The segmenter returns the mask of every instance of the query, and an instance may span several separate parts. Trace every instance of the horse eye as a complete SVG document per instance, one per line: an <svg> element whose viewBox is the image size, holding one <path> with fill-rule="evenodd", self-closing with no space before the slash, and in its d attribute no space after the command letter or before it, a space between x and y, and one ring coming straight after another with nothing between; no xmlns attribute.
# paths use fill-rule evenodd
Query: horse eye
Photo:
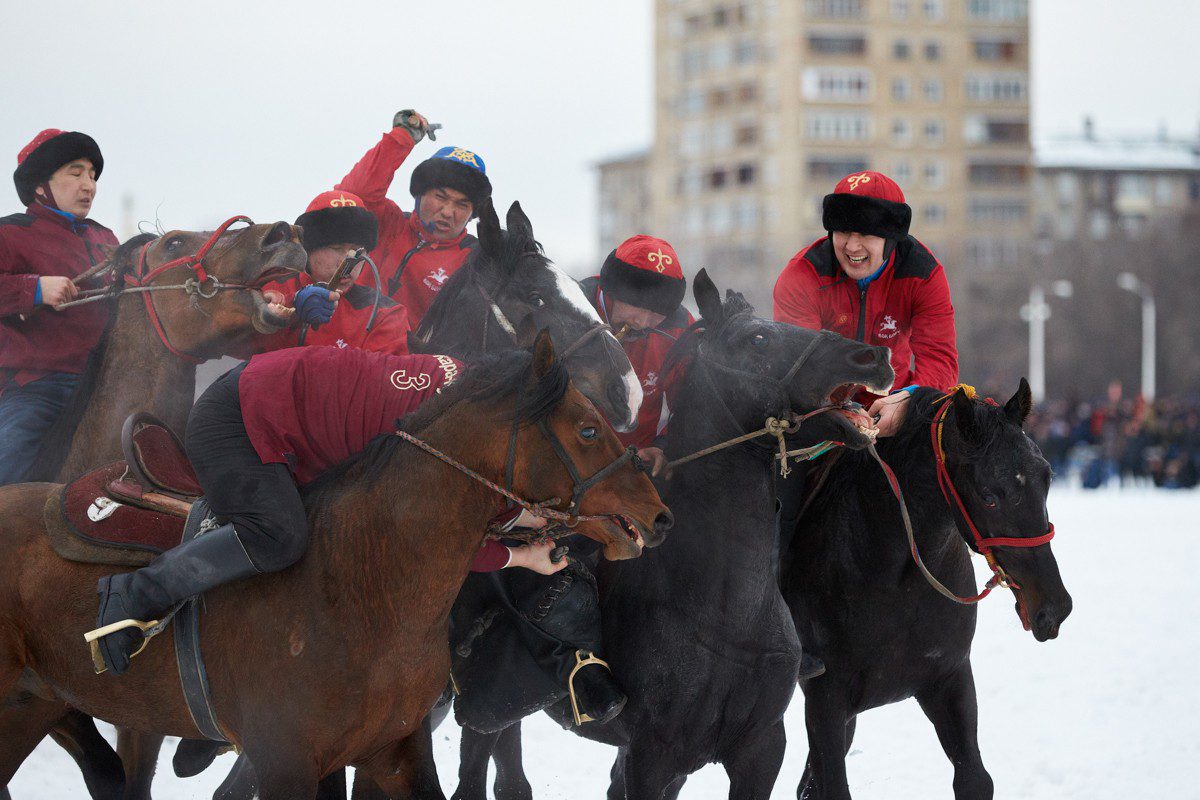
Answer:
<svg viewBox="0 0 1200 800"><path fill-rule="evenodd" d="M529 300L532 305L539 308L545 305L543 298L536 292L532 292L530 296Z"/></svg>
<svg viewBox="0 0 1200 800"><path fill-rule="evenodd" d="M999 499L993 494L989 492L982 493L982 498L987 508L991 509L996 508Z"/></svg>
<svg viewBox="0 0 1200 800"><path fill-rule="evenodd" d="M768 337L762 334L756 334L751 337L751 344L756 347L762 347L766 345L768 341Z"/></svg>
<svg viewBox="0 0 1200 800"><path fill-rule="evenodd" d="M587 441L592 441L596 439L599 433L597 428L592 426L588 426L581 429L579 433L581 438Z"/></svg>
<svg viewBox="0 0 1200 800"><path fill-rule="evenodd" d="M177 249L182 243L182 239L175 237L167 241L166 246L167 250L173 251Z"/></svg>

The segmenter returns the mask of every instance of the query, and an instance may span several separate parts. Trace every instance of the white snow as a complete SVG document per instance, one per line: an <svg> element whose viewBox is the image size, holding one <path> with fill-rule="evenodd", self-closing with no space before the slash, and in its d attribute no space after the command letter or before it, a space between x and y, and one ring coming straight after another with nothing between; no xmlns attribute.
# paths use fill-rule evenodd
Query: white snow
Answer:
<svg viewBox="0 0 1200 800"><path fill-rule="evenodd" d="M980 739L984 761L996 783L996 798L1016 800L1089 800L1200 797L1194 774L1200 755L1200 691L1196 684L1200 654L1200 627L1197 623L1197 540L1200 493L1168 493L1151 489L1093 493L1057 487L1051 497L1051 515L1058 533L1053 546L1076 607L1057 640L1040 644L1020 628L1009 593L995 595L983 603L973 657L980 702ZM851 788L857 798L951 798L951 770L929 725L913 701L863 714L848 764ZM574 737L540 715L526 722L525 762L537 798L602 797L614 750ZM14 800L52 800L87 797L77 770L67 754L47 739L19 771L10 787ZM181 782L170 771L171 742L164 750L154 796L159 800L208 799L233 761L226 755L200 777ZM799 691L787 715L789 749L773 797L793 799L806 751L801 698ZM438 763L447 796L455 785L458 733L451 723L434 732ZM689 779L682 798L724 798L729 786L722 770L712 765Z"/></svg>

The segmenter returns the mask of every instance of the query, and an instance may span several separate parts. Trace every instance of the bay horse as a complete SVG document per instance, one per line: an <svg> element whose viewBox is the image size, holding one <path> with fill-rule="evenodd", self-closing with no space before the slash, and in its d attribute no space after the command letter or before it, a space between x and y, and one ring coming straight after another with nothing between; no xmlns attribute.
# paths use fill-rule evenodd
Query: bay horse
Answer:
<svg viewBox="0 0 1200 800"><path fill-rule="evenodd" d="M827 480L793 532L783 591L805 646L826 663L825 674L802 683L810 752L797 796L803 800L845 800L850 797L844 761L853 739L857 715L872 708L913 697L934 726L941 745L954 767L953 789L956 800L985 800L993 796L993 783L982 763L977 737L977 702L969 654L977 620L974 603L954 602L934 591L915 561L888 478L866 452L846 453L829 469ZM936 580L965 600L974 599L976 583L969 553L979 547L969 526L976 525L984 541L999 536L1039 542L1050 529L1046 504L1052 471L1034 443L1020 428L1031 408L1030 388L1023 378L1016 393L1002 406L971 399L961 387L948 396L927 387L914 392L902 430L878 443L878 453L893 470L910 513L916 551ZM1033 547L997 546L993 554L1012 585L1020 617L1039 642L1054 638L1073 605L1048 542ZM946 489L939 485L939 448L944 448ZM964 512L955 511L951 497L960 496Z"/></svg>
<svg viewBox="0 0 1200 800"><path fill-rule="evenodd" d="M225 586L208 594L203 648L217 716L232 742L243 749L257 767L260 800L315 798L319 778L347 764L355 765L393 797L403 797L421 777L423 737L413 735L449 679L448 620L450 609L490 519L506 504L482 478L500 484L510 458L515 465L513 487L524 498L573 497L578 475L592 475L623 457L619 442L590 402L572 386L548 336L539 336L532 354L514 350L482 362L404 421L401 434L379 436L366 449L313 484L304 494L313 534L308 554L288 570ZM178 689L173 641L149 647L119 680L94 674L79 639L95 614L94 583L110 568L66 562L52 551L40 519L51 485L25 484L0 489L0 556L10 567L0 578L0 692L21 688L67 700L77 709L127 728L183 737L199 736ZM646 475L630 462L608 473L582 497L576 532L601 542L609 558L629 558L662 541L671 518ZM0 780L7 781L42 734L23 719L0 731ZM415 436L479 474L471 477L407 442Z"/></svg>
<svg viewBox="0 0 1200 800"><path fill-rule="evenodd" d="M664 498L677 518L671 539L635 562L600 563L597 576L607 659L629 699L624 711L610 723L573 725L570 704L563 699L546 711L577 735L619 747L608 797L655 800L678 790L688 775L707 763L720 762L731 777L731 798L767 798L782 762L785 740L782 718L796 686L801 647L777 584L779 554L775 508L776 441L770 437L741 443L674 467ZM672 461L762 427L768 418L783 419L843 400L858 383L883 391L894 380L887 349L755 317L741 295L730 292L725 301L703 270L693 284L701 319L675 346L669 358L683 372L670 398L672 409L667 454ZM521 708L507 730L484 734L464 727L457 800L484 800L489 756L497 760L497 798L527 798L532 795L520 762L519 718L537 709ZM805 420L800 430L858 447L869 441L850 418L836 412ZM476 645L479 659L489 658L482 644Z"/></svg>

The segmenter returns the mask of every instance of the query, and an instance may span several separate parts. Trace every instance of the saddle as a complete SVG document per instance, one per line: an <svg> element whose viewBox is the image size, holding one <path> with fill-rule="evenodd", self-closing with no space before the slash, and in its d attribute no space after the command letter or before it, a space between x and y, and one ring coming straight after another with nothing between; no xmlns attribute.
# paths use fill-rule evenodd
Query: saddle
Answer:
<svg viewBox="0 0 1200 800"><path fill-rule="evenodd" d="M163 551L182 543L185 520L202 491L178 437L160 421L143 411L129 416L122 429L122 449L125 459L97 468L50 493L43 514L52 545L60 556L71 561L133 567L144 566Z"/></svg>

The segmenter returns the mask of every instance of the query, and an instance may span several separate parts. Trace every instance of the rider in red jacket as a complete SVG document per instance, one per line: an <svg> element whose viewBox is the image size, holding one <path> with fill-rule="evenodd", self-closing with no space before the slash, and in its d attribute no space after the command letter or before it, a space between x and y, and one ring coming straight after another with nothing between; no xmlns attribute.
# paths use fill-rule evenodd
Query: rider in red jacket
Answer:
<svg viewBox="0 0 1200 800"><path fill-rule="evenodd" d="M861 399L873 415L880 415L879 434L886 436L898 430L908 394L899 395L899 389L917 384L947 390L958 382L958 360L955 339L954 311L944 268L926 246L908 234L911 211L898 184L879 172L862 172L844 177L824 200L824 226L829 233L797 254L786 266L774 286L774 319L813 329L826 328L858 341L890 347L896 379L891 396L879 399L864 392Z"/></svg>
<svg viewBox="0 0 1200 800"><path fill-rule="evenodd" d="M416 328L445 281L462 265L477 240L465 232L465 225L476 216L481 203L491 197L491 186L482 157L464 148L444 147L416 167L410 181L410 191L416 203L413 212L405 212L385 196L396 172L419 141L431 130L427 118L409 109L396 113L392 127L335 188L359 195L379 221L379 243L370 253L380 270L385 293L407 307L412 326ZM373 279L363 275L360 282L373 286Z"/></svg>
<svg viewBox="0 0 1200 800"><path fill-rule="evenodd" d="M118 241L111 231L88 217L104 162L96 142L84 133L47 129L38 134L18 155L14 181L25 212L0 218L0 485L22 481L44 435L70 397L92 351L98 343L110 316L108 304L96 303L60 310L56 306L74 299L78 290L73 279L104 260Z"/></svg>
<svg viewBox="0 0 1200 800"><path fill-rule="evenodd" d="M681 303L686 290L686 281L676 252L665 240L645 235L637 235L626 240L608 255L599 275L583 280L583 289L602 319L616 332L642 385L644 394L635 430L619 435L623 444L635 446L655 476L665 464L664 441L669 412L666 399L669 377L664 374L663 363L669 349L694 320Z"/></svg>
<svg viewBox="0 0 1200 800"><path fill-rule="evenodd" d="M163 553L144 569L103 577L97 586L100 599L97 628L121 621L157 619L177 602L229 582L261 573L279 571L299 560L309 544L307 516L299 490L329 468L364 450L372 439L394 430L397 419L412 411L459 375L463 365L449 357L437 355L394 356L352 348L307 347L282 350L256 356L215 381L197 402L190 415L185 440L186 450L212 511L220 526ZM548 560L553 542L509 548L489 539L471 566L477 572L520 565L550 575L567 565ZM110 672L122 674L142 640L141 630L125 628L100 638L99 646ZM540 528L538 519L511 512L498 521Z"/></svg>
<svg viewBox="0 0 1200 800"><path fill-rule="evenodd" d="M355 283L366 263L361 261L342 277L337 286L327 288L348 255L360 248L371 250L378 244L378 226L374 215L355 194L335 190L319 194L295 222L302 230L302 241L308 256L307 270L285 281L270 284L263 290L276 316L296 316L296 327L259 339L258 351L280 349L285 347L326 345L357 348L399 355L408 354L407 336L410 328L405 307L370 286Z"/></svg>

